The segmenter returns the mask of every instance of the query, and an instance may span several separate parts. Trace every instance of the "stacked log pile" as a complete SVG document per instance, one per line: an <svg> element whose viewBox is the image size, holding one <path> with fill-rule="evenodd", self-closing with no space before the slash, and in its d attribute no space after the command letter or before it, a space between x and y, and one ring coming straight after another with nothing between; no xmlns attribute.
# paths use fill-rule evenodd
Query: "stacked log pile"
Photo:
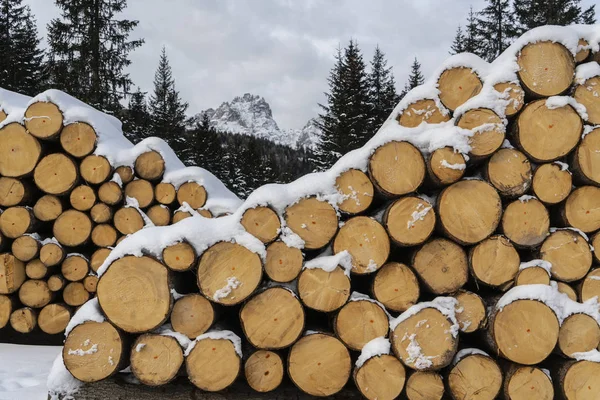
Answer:
<svg viewBox="0 0 600 400"><path fill-rule="evenodd" d="M300 390L314 396L333 396L350 382L368 399L536 399L600 399L600 325L600 312L596 298L600 293L600 210L600 96L600 66L592 60L590 37L569 28L551 27L569 40L559 40L543 28L529 33L499 61L514 60L514 75L497 73L506 63L486 72L481 60L461 54L448 62L431 83L408 94L371 142L321 175L310 175L286 186L260 188L232 215L215 221L193 217L174 227L148 229L119 244L100 267L96 298L87 303L71 322L62 355L64 366L77 380L88 383L105 379L126 368L144 385L159 386L183 375L203 391L226 389L242 374L252 389L262 393L276 389L287 376ZM182 285L191 278L197 285Z"/></svg>

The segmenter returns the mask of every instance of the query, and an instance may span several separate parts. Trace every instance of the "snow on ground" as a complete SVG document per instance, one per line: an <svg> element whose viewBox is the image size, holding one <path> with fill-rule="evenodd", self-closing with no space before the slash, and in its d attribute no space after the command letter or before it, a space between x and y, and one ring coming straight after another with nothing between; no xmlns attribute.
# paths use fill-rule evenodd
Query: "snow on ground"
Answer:
<svg viewBox="0 0 600 400"><path fill-rule="evenodd" d="M54 360L63 348L59 346L33 346L6 344L0 344L0 400L46 400L48 395L46 383L48 375Z"/></svg>

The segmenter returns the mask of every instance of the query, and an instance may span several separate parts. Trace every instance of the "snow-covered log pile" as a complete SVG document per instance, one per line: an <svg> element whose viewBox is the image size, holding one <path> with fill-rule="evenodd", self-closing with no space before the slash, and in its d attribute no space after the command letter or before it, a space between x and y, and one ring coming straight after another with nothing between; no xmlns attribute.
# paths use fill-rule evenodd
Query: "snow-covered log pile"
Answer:
<svg viewBox="0 0 600 400"><path fill-rule="evenodd" d="M224 390L242 374L252 389L263 392L277 389L285 373L300 390L319 397L337 393L353 378L355 388L368 399L393 399L403 394L409 399L595 399L600 398L600 315L597 297L600 293L600 269L593 269L600 255L600 216L600 68L592 58L600 52L600 26L541 27L525 34L490 65L470 53L453 56L425 84L408 93L374 137L362 148L345 155L327 172L311 174L286 185L265 185L254 192L232 215L212 220L195 214L173 226L146 228L122 240L98 268L97 297L85 304L70 322L62 355L56 362L49 384L55 395L126 370L144 385L162 385L183 374L202 391Z"/></svg>
<svg viewBox="0 0 600 400"><path fill-rule="evenodd" d="M97 271L114 246L129 235L152 226L165 226L196 214L213 217L234 211L242 202L210 173L199 168L185 168L165 142L155 138L148 139L134 146L123 137L119 121L84 104L61 92L50 90L31 99L2 89L0 93L0 179L0 240L3 252L0 256L0 328L8 326L20 333L28 333L38 330L50 335L63 333L75 309L95 295L98 281Z"/></svg>

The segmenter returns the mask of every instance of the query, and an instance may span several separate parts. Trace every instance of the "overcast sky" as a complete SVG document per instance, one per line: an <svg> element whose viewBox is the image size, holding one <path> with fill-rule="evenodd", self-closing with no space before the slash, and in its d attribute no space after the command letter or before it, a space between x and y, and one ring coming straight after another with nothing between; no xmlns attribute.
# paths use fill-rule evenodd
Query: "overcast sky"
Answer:
<svg viewBox="0 0 600 400"><path fill-rule="evenodd" d="M300 128L319 111L317 103L324 101L323 92L327 90L326 81L338 43L345 45L351 37L357 40L367 63L371 58L375 47L378 43L393 68L399 91L404 86L412 60L416 56L421 63L426 77L446 58L458 24L463 24L471 4L478 11L485 0L196 0L130 0L123 17L140 20L131 38L144 37L145 44L130 54L132 62L129 71L134 84L140 86L143 91L152 92L152 82L162 46L166 46L178 90L190 106L187 113L193 114L247 92L263 96L272 107L274 118L282 128ZM45 36L47 23L59 13L52 0L25 0L31 7L37 19L40 35ZM586 5L593 4L593 0L583 0Z"/></svg>

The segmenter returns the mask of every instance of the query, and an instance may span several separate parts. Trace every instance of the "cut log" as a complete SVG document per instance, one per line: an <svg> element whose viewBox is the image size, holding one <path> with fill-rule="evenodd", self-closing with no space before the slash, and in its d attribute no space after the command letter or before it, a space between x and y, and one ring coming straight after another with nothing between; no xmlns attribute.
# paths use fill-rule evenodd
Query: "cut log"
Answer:
<svg viewBox="0 0 600 400"><path fill-rule="evenodd" d="M512 82L504 82L502 83L498 83L494 85L494 90L500 93L502 98L508 102L505 108L505 114L507 117L511 117L517 114L521 109L525 103L524 99L526 94L519 84Z"/></svg>
<svg viewBox="0 0 600 400"><path fill-rule="evenodd" d="M106 224L101 224L95 226L92 231L91 235L91 239L94 244L99 247L109 247L114 245L117 239L118 235L117 231L112 225Z"/></svg>
<svg viewBox="0 0 600 400"><path fill-rule="evenodd" d="M180 242L166 247L162 253L162 258L167 267L174 271L180 272L189 270L195 263L197 257L196 252L193 246L186 242Z"/></svg>
<svg viewBox="0 0 600 400"><path fill-rule="evenodd" d="M65 126L60 133L60 142L63 149L70 155L77 158L82 158L92 153L96 145L97 136L93 127L86 123L80 122L75 122Z"/></svg>
<svg viewBox="0 0 600 400"><path fill-rule="evenodd" d="M154 195L157 202L161 204L168 205L173 204L176 198L176 190L174 186L170 183L160 182L154 188Z"/></svg>
<svg viewBox="0 0 600 400"><path fill-rule="evenodd" d="M0 294L10 294L16 292L22 285L26 278L25 264L9 253L0 254Z"/></svg>
<svg viewBox="0 0 600 400"><path fill-rule="evenodd" d="M41 146L37 139L27 132L23 126L17 123L10 123L0 129L0 175L8 177L22 177L31 174L34 170L40 158L41 152Z"/></svg>
<svg viewBox="0 0 600 400"><path fill-rule="evenodd" d="M597 378L600 373L600 363L588 361L569 361L558 367L554 368L553 380L555 383L555 398L569 400L591 400L600 398L600 382Z"/></svg>
<svg viewBox="0 0 600 400"><path fill-rule="evenodd" d="M468 180L455 183L442 191L438 198L437 213L441 227L445 234L454 240L464 245L471 245L479 242L487 238L495 231L501 219L502 209L500 197L494 188L486 182L477 180Z"/></svg>
<svg viewBox="0 0 600 400"><path fill-rule="evenodd" d="M14 240L11 247L11 251L15 257L24 262L27 262L39 256L41 245L39 241L30 235L23 235Z"/></svg>
<svg viewBox="0 0 600 400"><path fill-rule="evenodd" d="M198 213L198 214L205 218L213 218L213 216L211 212L207 209L200 209L196 210ZM224 215L229 215L229 213L225 214L218 215L220 216L218 217L226 216Z"/></svg>
<svg viewBox="0 0 600 400"><path fill-rule="evenodd" d="M379 222L372 218L364 216L358 216L350 219L341 227L333 243L333 252L337 254L345 250L349 252L352 257L352 272L359 275L373 273L378 269L387 261L390 251L390 241L385 229Z"/></svg>
<svg viewBox="0 0 600 400"><path fill-rule="evenodd" d="M572 106L568 105L556 108L548 108L545 98L526 104L522 112L520 113L514 126L514 139L522 151L533 161L542 163L556 160L567 155L577 146L583 131L583 123L579 115Z"/></svg>
<svg viewBox="0 0 600 400"><path fill-rule="evenodd" d="M600 186L600 128L596 128L585 135L580 143L576 148L572 155L571 161L571 168L575 176L578 183Z"/></svg>
<svg viewBox="0 0 600 400"><path fill-rule="evenodd" d="M519 197L528 191L532 182L532 169L529 161L525 155L516 149L503 148L497 151L490 159L487 165L486 171L487 179L498 191L501 196L512 198Z"/></svg>
<svg viewBox="0 0 600 400"><path fill-rule="evenodd" d="M593 248L593 253L592 251L593 257L595 262L600 262L600 232L599 232L595 234L590 238L590 244Z"/></svg>
<svg viewBox="0 0 600 400"><path fill-rule="evenodd" d="M468 267L467 256L462 247L446 239L440 238L435 238L426 243L418 250L414 253L412 261L412 266L426 288L431 292L435 294L448 294L456 291L466 284L468 277Z"/></svg>
<svg viewBox="0 0 600 400"><path fill-rule="evenodd" d="M410 143L393 141L378 148L371 157L369 163L369 175L375 187L383 194L390 197L398 196L410 193L416 191L421 185L425 177L426 169L424 159L420 151Z"/></svg>
<svg viewBox="0 0 600 400"><path fill-rule="evenodd" d="M48 286L49 289L53 292L57 292L62 291L67 282L66 281L62 276L63 275L56 274L49 277L47 282Z"/></svg>
<svg viewBox="0 0 600 400"><path fill-rule="evenodd" d="M330 335L319 333L315 333L303 337L292 346L288 358L288 373L292 381L300 390L313 396L325 397L333 395L341 390L349 379L351 371L351 359L348 351L341 341Z"/></svg>
<svg viewBox="0 0 600 400"><path fill-rule="evenodd" d="M302 306L295 294L285 288L273 287L265 290L254 296L243 305L240 311L240 320L243 331L250 344L256 348L272 350L287 348L298 339L304 330L305 314Z"/></svg>
<svg viewBox="0 0 600 400"><path fill-rule="evenodd" d="M43 222L50 222L55 220L63 211L63 206L59 198L53 195L44 195L38 199L33 208L33 212L35 217L39 220Z"/></svg>
<svg viewBox="0 0 600 400"><path fill-rule="evenodd" d="M113 375L123 368L123 364L127 359L127 346L117 328L108 322L99 322L89 321L76 326L69 334L65 341L62 353L64 364L68 371L77 379L84 382L96 382L107 378Z"/></svg>
<svg viewBox="0 0 600 400"><path fill-rule="evenodd" d="M285 219L287 226L305 242L305 249L310 250L320 249L328 244L337 232L338 226L338 217L333 207L325 201L321 201L314 198L305 198L285 209Z"/></svg>
<svg viewBox="0 0 600 400"><path fill-rule="evenodd" d="M115 169L115 173L119 176L123 185L125 185L132 181L134 178L134 172L132 168L128 166L124 165L123 165L121 166L120 166Z"/></svg>
<svg viewBox="0 0 600 400"><path fill-rule="evenodd" d="M574 353L591 351L597 349L600 344L600 328L597 321L589 315L583 314L573 314L564 320L560 327L558 339L558 348L566 357L574 358Z"/></svg>
<svg viewBox="0 0 600 400"><path fill-rule="evenodd" d="M164 265L147 256L140 257L126 256L113 262L99 280L97 290L97 295L100 306L106 316L115 326L129 333L138 333L147 332L161 326L169 316L172 304L172 296L170 290L170 278L168 270Z"/></svg>
<svg viewBox="0 0 600 400"><path fill-rule="evenodd" d="M561 293L565 294L573 301L577 301L578 299L577 292L570 285L563 282L556 282L557 286L557 290Z"/></svg>
<svg viewBox="0 0 600 400"><path fill-rule="evenodd" d="M450 117L448 110L439 107L433 99L423 99L422 100L418 100L410 104L398 115L397 119L400 125L409 128L413 128L418 126L424 122L430 124L436 124L449 121Z"/></svg>
<svg viewBox="0 0 600 400"><path fill-rule="evenodd" d="M466 112L459 117L456 123L458 127L472 131L473 135L469 139L469 144L471 147L470 157L476 159L482 159L490 156L500 148L505 139L505 127L501 118L491 110L482 108L472 109Z"/></svg>
<svg viewBox="0 0 600 400"><path fill-rule="evenodd" d="M571 192L561 210L561 216L566 225L576 228L586 233L590 233L600 229L600 188L589 186L581 186Z"/></svg>
<svg viewBox="0 0 600 400"><path fill-rule="evenodd" d="M211 327L215 320L215 313L211 302L199 294L190 294L182 297L175 302L170 319L172 326L175 331L185 335L190 339L194 339L207 331Z"/></svg>
<svg viewBox="0 0 600 400"><path fill-rule="evenodd" d="M468 333L472 333L482 328L487 321L486 314L486 308L484 303L480 296L475 293L464 290L459 290L459 292L453 296L458 302L456 316L456 318L459 324L461 332Z"/></svg>
<svg viewBox="0 0 600 400"><path fill-rule="evenodd" d="M493 288L505 289L514 279L519 270L520 262L520 256L514 247L506 237L501 235L494 235L484 240L471 249L469 253L469 265L471 274L477 281Z"/></svg>
<svg viewBox="0 0 600 400"><path fill-rule="evenodd" d="M356 367L353 374L353 378L357 388L364 397L370 400L385 399L396 399L400 394L404 386L406 372L401 362L393 356L388 354L384 354L369 358L362 366Z"/></svg>
<svg viewBox="0 0 600 400"><path fill-rule="evenodd" d="M452 324L448 318L437 309L428 307L420 310L398 324L390 335L393 353L408 367L420 371L437 370L449 366L457 350L458 340L452 333ZM417 347L420 351L416 352ZM419 321L427 321L425 323Z"/></svg>
<svg viewBox="0 0 600 400"><path fill-rule="evenodd" d="M93 222L100 224L102 223L106 223L112 220L113 216L113 212L112 208L107 205L103 203L97 203L90 209L90 216Z"/></svg>
<svg viewBox="0 0 600 400"><path fill-rule="evenodd" d="M142 179L136 179L129 183L125 187L125 196L133 198L137 200L140 208L145 208L151 205L154 201L154 189L152 185L149 181Z"/></svg>
<svg viewBox="0 0 600 400"><path fill-rule="evenodd" d="M146 180L153 181L160 180L165 170L165 163L161 155L156 151L151 151L140 154L136 159L134 167L135 173L141 178Z"/></svg>
<svg viewBox="0 0 600 400"><path fill-rule="evenodd" d="M344 196L344 200L337 206L341 211L350 214L358 214L368 209L372 202L374 193L374 187L367 175L362 171L355 169L350 169L339 175L336 179L336 189Z"/></svg>
<svg viewBox="0 0 600 400"><path fill-rule="evenodd" d="M514 243L517 247L530 248L540 245L546 238L549 234L550 218L548 211L544 205L538 200L534 198L529 199L514 200L508 205L504 211L502 218L502 228L504 235Z"/></svg>
<svg viewBox="0 0 600 400"><path fill-rule="evenodd" d="M568 90L573 81L575 64L573 54L564 46L558 42L542 41L540 42L530 43L523 47L517 57L517 62L519 66L518 75L524 89L530 94L537 97L546 97L558 95Z"/></svg>
<svg viewBox="0 0 600 400"><path fill-rule="evenodd" d="M77 282L82 280L88 275L89 271L89 263L87 259L80 255L76 254L69 254L61 265L61 272L64 278L72 282Z"/></svg>
<svg viewBox="0 0 600 400"><path fill-rule="evenodd" d="M58 334L64 332L71 318L72 314L70 308L61 304L48 304L39 313L37 323L42 331L50 335Z"/></svg>
<svg viewBox="0 0 600 400"><path fill-rule="evenodd" d="M332 312L340 308L347 302L350 295L350 279L338 265L332 272L328 272L322 269L303 269L298 278L298 292L303 304L307 307L317 311L326 312Z"/></svg>
<svg viewBox="0 0 600 400"><path fill-rule="evenodd" d="M183 364L184 358L183 351L180 344L174 337L150 333L139 336L133 344L130 359L130 365L132 373L142 384L150 386L159 386L167 384L174 379Z"/></svg>
<svg viewBox="0 0 600 400"><path fill-rule="evenodd" d="M0 122L3 122L7 117L7 115L5 111L4 110L0 110Z"/></svg>
<svg viewBox="0 0 600 400"><path fill-rule="evenodd" d="M192 384L204 391L213 392L222 390L230 386L235 381L239 374L241 369L241 362L240 357L236 352L234 345L230 340L223 338L216 339L210 338L204 338L197 341L194 346L185 359L186 368L188 377Z"/></svg>
<svg viewBox="0 0 600 400"><path fill-rule="evenodd" d="M491 400L496 399L500 392L503 380L502 373L498 365L492 358L487 355L481 354L468 354L463 357L454 364L449 371L447 380L448 384L448 391L453 400L474 399L486 399Z"/></svg>
<svg viewBox="0 0 600 400"><path fill-rule="evenodd" d="M547 270L541 267L536 266L522 269L517 273L515 279L515 286L526 285L539 284L546 285L550 285L550 275Z"/></svg>
<svg viewBox="0 0 600 400"><path fill-rule="evenodd" d="M123 207L116 211L113 218L114 226L122 235L126 235L134 233L140 230L144 227L144 221L140 213L136 208L132 207Z"/></svg>
<svg viewBox="0 0 600 400"><path fill-rule="evenodd" d="M592 264L592 253L588 243L584 237L579 233L572 230L566 229L555 231L545 240L540 249L540 258L552 264L551 275L556 279L565 282L570 282L579 280L587 274Z"/></svg>
<svg viewBox="0 0 600 400"><path fill-rule="evenodd" d="M266 274L272 281L279 282L289 282L297 278L302 269L303 261L303 255L300 249L287 246L283 241L277 241L270 244L266 249L267 253L264 268Z"/></svg>
<svg viewBox="0 0 600 400"><path fill-rule="evenodd" d="M272 391L279 387L283 379L284 373L283 361L277 353L265 350L258 350L253 353L246 361L244 365L244 370L246 381L252 389L260 393L264 393Z"/></svg>
<svg viewBox="0 0 600 400"><path fill-rule="evenodd" d="M54 293L50 291L46 282L42 280L36 280L32 279L24 282L19 289L19 299L24 306L35 308L42 308L51 302L54 296Z"/></svg>
<svg viewBox="0 0 600 400"><path fill-rule="evenodd" d="M589 46L589 43L584 39L579 39L578 44L578 50L575 57L575 61L576 63L580 63L586 60L589 56L591 52L591 50Z"/></svg>
<svg viewBox="0 0 600 400"><path fill-rule="evenodd" d="M58 243L50 242L43 245L40 250L40 259L47 267L51 267L60 264L65 258L66 254L63 248Z"/></svg>
<svg viewBox="0 0 600 400"><path fill-rule="evenodd" d="M29 279L43 279L47 277L49 273L49 268L42 263L40 259L36 259L29 261L26 265L26 274Z"/></svg>
<svg viewBox="0 0 600 400"><path fill-rule="evenodd" d="M219 242L206 250L200 257L197 274L199 291L210 300L223 305L234 305L243 301L251 295L258 286L262 278L262 263L259 256L241 245L229 242Z"/></svg>
<svg viewBox="0 0 600 400"><path fill-rule="evenodd" d="M61 153L54 153L46 156L40 160L34 171L34 182L38 188L48 194L59 195L64 195L71 191L76 185L78 178L77 166L73 160Z"/></svg>
<svg viewBox="0 0 600 400"><path fill-rule="evenodd" d="M372 289L373 296L388 309L397 312L404 312L418 301L420 294L419 284L415 275L411 268L403 264L395 262L389 262L378 270L373 280Z"/></svg>
<svg viewBox="0 0 600 400"><path fill-rule="evenodd" d="M60 133L63 126L63 116L61 111L58 106L50 102L38 101L28 106L25 112L25 126L31 134L41 139L53 139Z"/></svg>
<svg viewBox="0 0 600 400"><path fill-rule="evenodd" d="M32 188L24 181L14 178L0 177L0 206L6 207L10 207L23 204L28 203L32 196Z"/></svg>
<svg viewBox="0 0 600 400"><path fill-rule="evenodd" d="M72 190L70 194L69 199L71 206L75 209L79 211L87 211L92 208L96 201L96 195L93 189L86 185L80 185Z"/></svg>
<svg viewBox="0 0 600 400"><path fill-rule="evenodd" d="M450 110L453 111L469 99L477 95L482 89L482 82L475 71L470 68L464 67L457 67L445 70L438 79L437 86L440 92L439 97L444 106Z"/></svg>
<svg viewBox="0 0 600 400"><path fill-rule="evenodd" d="M575 86L573 97L579 103L585 106L588 117L587 122L594 125L600 124L600 88L597 86L600 85L600 76L595 76L588 79L581 84Z"/></svg>
<svg viewBox="0 0 600 400"><path fill-rule="evenodd" d="M584 302L596 296L600 296L600 269L593 269L588 273L584 279L580 284L578 288L579 294L579 301Z"/></svg>
<svg viewBox="0 0 600 400"><path fill-rule="evenodd" d="M572 187L572 177L570 172L557 163L541 164L535 171L533 176L532 189L536 197L545 204L552 205L560 203L570 194Z"/></svg>
<svg viewBox="0 0 600 400"><path fill-rule="evenodd" d="M98 248L92 255L90 259L90 267L93 272L97 272L100 267L104 262L109 255L111 251L111 249L107 248Z"/></svg>
<svg viewBox="0 0 600 400"><path fill-rule="evenodd" d="M81 211L73 210L67 210L58 217L55 222L53 228L53 234L60 244L70 247L74 247L79 246L87 242L90 237L92 229L92 223L89 217Z"/></svg>
<svg viewBox="0 0 600 400"><path fill-rule="evenodd" d="M435 187L451 185L461 179L464 174L466 167L466 161L464 155L458 152L455 152L453 148L449 147L445 147L434 150L427 159L427 170L429 179Z"/></svg>
<svg viewBox="0 0 600 400"><path fill-rule="evenodd" d="M80 165L80 173L82 178L89 184L100 184L108 180L111 175L112 168L109 162L105 157L97 155L87 155L82 161Z"/></svg>
<svg viewBox="0 0 600 400"><path fill-rule="evenodd" d="M120 185L114 181L109 181L104 183L99 187L98 192L98 197L100 201L108 205L114 206L120 203L123 199L123 191Z"/></svg>
<svg viewBox="0 0 600 400"><path fill-rule="evenodd" d="M178 210L174 212L172 219L172 224L175 224L180 221L187 218L192 217L192 215L190 212Z"/></svg>
<svg viewBox="0 0 600 400"><path fill-rule="evenodd" d="M202 208L205 205L207 197L207 192L203 186L195 182L186 182L180 186L177 190L177 200L180 206L186 203L194 209Z"/></svg>
<svg viewBox="0 0 600 400"><path fill-rule="evenodd" d="M376 303L366 299L359 299L357 300L351 300L340 309L335 318L333 325L336 335L350 350L361 351L365 344L378 337L388 337L389 323L387 314L385 309Z"/></svg>
<svg viewBox="0 0 600 400"><path fill-rule="evenodd" d="M30 208L19 206L11 207L5 210L0 216L0 230L4 236L10 239L15 239L27 233L33 232L37 224L37 222Z"/></svg>
<svg viewBox="0 0 600 400"><path fill-rule="evenodd" d="M281 229L281 225L278 214L270 208L261 206L249 209L244 212L241 221L242 225L246 231L266 244L270 243L276 239Z"/></svg>
<svg viewBox="0 0 600 400"><path fill-rule="evenodd" d="M9 323L10 317L13 311L14 305L14 299L6 295L0 295L0 329L4 328Z"/></svg>
<svg viewBox="0 0 600 400"><path fill-rule="evenodd" d="M13 329L17 332L25 334L30 333L37 327L37 313L32 309L28 307L23 307L12 312L10 316L10 324Z"/></svg>
<svg viewBox="0 0 600 400"><path fill-rule="evenodd" d="M412 373L408 379L406 385L406 395L409 400L441 400L444 394L444 385L441 376L434 372L425 372L417 371Z"/></svg>
<svg viewBox="0 0 600 400"><path fill-rule="evenodd" d="M528 400L532 399L547 400L554 400L554 391L551 378L541 369L536 367L522 366L512 364L505 373L505 377L503 385L504 400Z"/></svg>
<svg viewBox="0 0 600 400"><path fill-rule="evenodd" d="M432 205L427 200L414 196L407 196L393 202L387 209L383 217L383 222L392 241L399 246L415 246L424 243L430 236L435 228L436 218L435 212Z"/></svg>
<svg viewBox="0 0 600 400"><path fill-rule="evenodd" d="M97 286L99 278L95 275L89 275L84 278L82 282L84 286L85 290L92 294L96 293L97 290Z"/></svg>

